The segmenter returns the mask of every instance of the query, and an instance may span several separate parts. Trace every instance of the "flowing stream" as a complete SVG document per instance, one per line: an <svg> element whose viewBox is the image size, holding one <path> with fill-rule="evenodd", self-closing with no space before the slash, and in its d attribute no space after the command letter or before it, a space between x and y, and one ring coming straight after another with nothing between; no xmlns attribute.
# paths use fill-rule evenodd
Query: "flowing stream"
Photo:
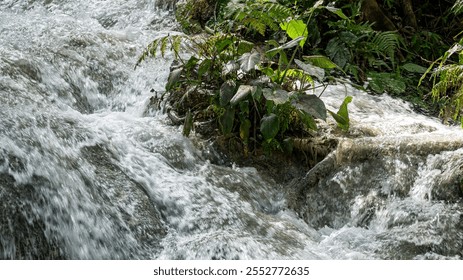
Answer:
<svg viewBox="0 0 463 280"><path fill-rule="evenodd" d="M212 164L208 159L217 156L211 148L196 148L192 141L182 136L181 128L170 126L165 115L158 112L145 112L153 91L163 91L171 61L163 58L148 61L134 70L134 65L143 48L156 37L175 32L175 23L171 14L151 0L0 0L0 259L344 259L379 259L383 258L432 259L460 259L463 255L463 205L462 200L463 132L458 128L445 127L436 120L416 114L406 103L384 96L371 96L347 86L330 86L322 96L329 107L337 108L346 93L355 97L350 109L354 132L358 131L358 138L342 139L338 149L301 179L296 178L291 185L280 185L249 167L229 167Z"/></svg>

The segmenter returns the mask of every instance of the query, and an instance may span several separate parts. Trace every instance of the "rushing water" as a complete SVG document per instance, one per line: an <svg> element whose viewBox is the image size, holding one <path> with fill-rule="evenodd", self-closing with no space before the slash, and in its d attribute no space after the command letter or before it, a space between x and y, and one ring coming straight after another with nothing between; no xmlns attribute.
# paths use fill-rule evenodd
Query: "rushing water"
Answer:
<svg viewBox="0 0 463 280"><path fill-rule="evenodd" d="M354 96L351 112L354 130L369 132L367 144L346 139L328 171L321 172L324 176L310 181L311 173L294 186L282 186L262 176L254 168L218 166L207 161L213 150L196 148L190 140L183 137L179 128L169 126L164 115L157 112L145 112L152 90L161 91L166 81L170 63L168 59L151 60L135 70L133 68L139 54L152 39L173 32L174 21L169 13L158 8L153 0L34 0L1 0L0 8L0 259L56 258L81 259L288 259L461 258L463 249L461 186L462 146L463 133L458 130L444 127L436 121L416 114L405 103L386 97L372 97L348 87L331 86L323 96L327 104L336 107L346 92ZM367 155L344 155L358 146L366 147ZM294 204L292 195L297 191L305 200Z"/></svg>

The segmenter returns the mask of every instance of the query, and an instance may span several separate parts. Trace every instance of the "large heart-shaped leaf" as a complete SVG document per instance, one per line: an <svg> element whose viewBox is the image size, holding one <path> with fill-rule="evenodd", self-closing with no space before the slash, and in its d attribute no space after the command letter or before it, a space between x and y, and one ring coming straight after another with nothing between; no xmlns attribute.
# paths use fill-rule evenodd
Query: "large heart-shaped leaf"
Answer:
<svg viewBox="0 0 463 280"><path fill-rule="evenodd" d="M240 85L237 91L233 97L230 101L231 106L232 105L235 105L239 103L239 102L243 100L253 91L255 87L254 86L246 85Z"/></svg>
<svg viewBox="0 0 463 280"><path fill-rule="evenodd" d="M320 81L322 81L324 78L325 74L325 70L319 67L309 64L307 64L297 59L294 59L295 63L303 70L309 74L309 75L314 76Z"/></svg>
<svg viewBox="0 0 463 280"><path fill-rule="evenodd" d="M230 80L228 80L223 83L220 89L220 93L219 100L221 106L223 107L227 105L235 94L236 90L236 84L234 81Z"/></svg>
<svg viewBox="0 0 463 280"><path fill-rule="evenodd" d="M302 110L307 113L314 117L319 119L326 120L327 114L326 108L324 103L320 98L315 95L309 95L305 94L300 96L299 96L298 100L294 102L294 106L299 109Z"/></svg>
<svg viewBox="0 0 463 280"><path fill-rule="evenodd" d="M226 135L230 134L232 132L233 128L235 112L236 111L232 108L227 108L224 113L219 119L220 126L223 134Z"/></svg>
<svg viewBox="0 0 463 280"><path fill-rule="evenodd" d="M280 124L278 117L274 114L272 112L272 114L264 116L261 121L261 123L260 130L265 140L273 139L278 133Z"/></svg>
<svg viewBox="0 0 463 280"><path fill-rule="evenodd" d="M263 90L263 94L266 99L269 100L273 101L276 104L283 104L289 101L290 97L289 93L287 91L280 89L276 89L276 90L268 88L264 88Z"/></svg>
<svg viewBox="0 0 463 280"><path fill-rule="evenodd" d="M281 29L286 31L286 32L291 39L295 39L299 37L305 37L299 43L300 46L303 47L305 43L306 39L308 35L308 30L306 24L301 20L295 20L293 19L288 22L282 23L280 25Z"/></svg>
<svg viewBox="0 0 463 280"><path fill-rule="evenodd" d="M258 52L253 52L251 53L250 52L243 54L238 60L238 61L240 64L240 69L246 73L253 69L255 69L256 65L258 65L260 61L261 56L260 55Z"/></svg>

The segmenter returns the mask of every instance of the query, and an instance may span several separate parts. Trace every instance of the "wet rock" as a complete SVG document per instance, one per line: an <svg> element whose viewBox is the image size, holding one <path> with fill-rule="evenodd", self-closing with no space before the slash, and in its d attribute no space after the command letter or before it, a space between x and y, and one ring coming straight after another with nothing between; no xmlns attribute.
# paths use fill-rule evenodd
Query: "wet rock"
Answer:
<svg viewBox="0 0 463 280"><path fill-rule="evenodd" d="M131 179L117 166L111 162L111 158L109 152L101 145L83 147L81 152L91 163L95 165L96 179L87 183L93 188L101 191L95 193L96 199L101 200L101 204L110 207L117 207L120 212L121 218L125 225L128 225L128 229L123 226L120 229L124 231L130 230L134 235L138 242L142 247L151 248L154 253L161 248L160 241L166 234L166 229L160 213L151 199L148 192L140 185ZM127 210L117 205L130 205L131 211ZM111 189L111 193L104 193L103 189Z"/></svg>
<svg viewBox="0 0 463 280"><path fill-rule="evenodd" d="M30 185L23 185L17 184L12 176L2 173L0 176L0 199L2 202L0 205L0 259L62 259L66 257L62 250L59 242L48 234L45 225L38 215L33 213L30 200L37 196L36 188Z"/></svg>

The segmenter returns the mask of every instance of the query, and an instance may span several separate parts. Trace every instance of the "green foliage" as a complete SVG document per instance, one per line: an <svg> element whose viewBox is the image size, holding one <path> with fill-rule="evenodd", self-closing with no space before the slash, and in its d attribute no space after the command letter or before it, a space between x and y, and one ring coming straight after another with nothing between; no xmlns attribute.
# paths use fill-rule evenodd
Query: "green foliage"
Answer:
<svg viewBox="0 0 463 280"><path fill-rule="evenodd" d="M336 121L338 125L342 130L347 131L348 131L350 125L350 121L347 107L348 105L352 100L352 96L347 96L344 100L340 107L340 108L337 113L330 111L329 112Z"/></svg>
<svg viewBox="0 0 463 280"><path fill-rule="evenodd" d="M281 29L284 30L291 39L294 39L302 37L301 41L299 43L300 46L303 47L306 41L308 35L308 31L307 26L302 20L296 20L292 19L292 20L280 24Z"/></svg>
<svg viewBox="0 0 463 280"><path fill-rule="evenodd" d="M437 102L440 106L440 113L446 122L448 119L459 120L463 127L463 118L460 116L463 108L463 39L456 43L431 65L423 75L420 81L420 84L431 71L431 79L433 79L433 85L431 93L434 102ZM453 55L458 55L457 61L452 61L450 60ZM439 65L435 69L434 66L440 61Z"/></svg>

